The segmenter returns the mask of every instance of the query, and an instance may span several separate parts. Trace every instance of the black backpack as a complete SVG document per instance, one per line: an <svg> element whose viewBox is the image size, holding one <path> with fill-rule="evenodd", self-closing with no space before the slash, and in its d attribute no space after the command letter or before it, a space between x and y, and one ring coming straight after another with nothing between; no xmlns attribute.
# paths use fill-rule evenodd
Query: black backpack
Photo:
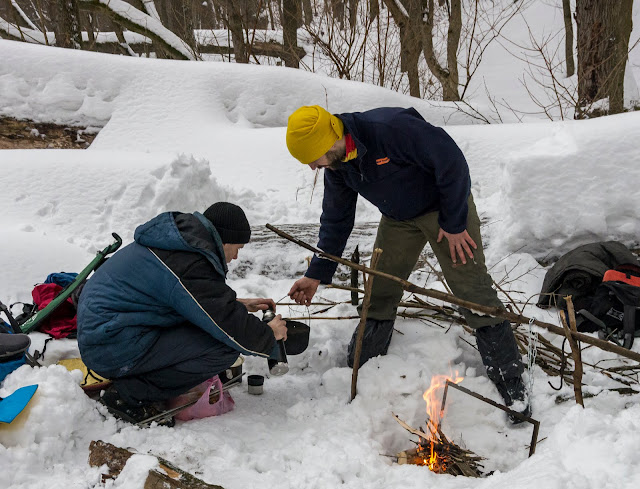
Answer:
<svg viewBox="0 0 640 489"><path fill-rule="evenodd" d="M584 332L598 332L598 336L602 339L609 340L628 349L632 347L635 337L640 335L640 267L633 265L622 265L605 273L603 280L597 287L589 306L577 311L578 330Z"/></svg>

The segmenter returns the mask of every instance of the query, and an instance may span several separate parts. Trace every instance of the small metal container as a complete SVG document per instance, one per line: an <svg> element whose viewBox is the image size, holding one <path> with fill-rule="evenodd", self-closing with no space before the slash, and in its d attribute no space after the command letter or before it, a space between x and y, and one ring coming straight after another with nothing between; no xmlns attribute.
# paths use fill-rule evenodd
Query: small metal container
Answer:
<svg viewBox="0 0 640 489"><path fill-rule="evenodd" d="M260 375L250 375L247 380L248 388L248 393L255 395L261 395L263 392L264 376Z"/></svg>

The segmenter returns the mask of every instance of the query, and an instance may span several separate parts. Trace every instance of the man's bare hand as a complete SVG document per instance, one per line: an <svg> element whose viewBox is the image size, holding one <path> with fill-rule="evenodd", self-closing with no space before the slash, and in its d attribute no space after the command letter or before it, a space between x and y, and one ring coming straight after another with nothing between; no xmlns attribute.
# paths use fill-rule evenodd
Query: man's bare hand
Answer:
<svg viewBox="0 0 640 489"><path fill-rule="evenodd" d="M276 341L281 339L286 340L287 338L287 332L286 321L283 320L279 313L273 320L268 323L268 325L273 331Z"/></svg>
<svg viewBox="0 0 640 489"><path fill-rule="evenodd" d="M449 244L450 254L454 264L457 263L457 256L461 259L462 263L466 265L466 260L465 251L469 258L473 259L473 254L470 245L473 249L477 249L477 245L465 229L462 233L452 234L448 233L441 228L438 235L437 242L440 243L443 237L447 238Z"/></svg>
<svg viewBox="0 0 640 489"><path fill-rule="evenodd" d="M276 309L276 304L272 299L268 298L256 298L252 299L237 299L237 301L242 303L247 308L248 312L257 312L263 310L272 309L274 312Z"/></svg>
<svg viewBox="0 0 640 489"><path fill-rule="evenodd" d="M319 280L303 277L295 282L288 294L290 298L299 304L309 306L313 297L315 294L320 283Z"/></svg>

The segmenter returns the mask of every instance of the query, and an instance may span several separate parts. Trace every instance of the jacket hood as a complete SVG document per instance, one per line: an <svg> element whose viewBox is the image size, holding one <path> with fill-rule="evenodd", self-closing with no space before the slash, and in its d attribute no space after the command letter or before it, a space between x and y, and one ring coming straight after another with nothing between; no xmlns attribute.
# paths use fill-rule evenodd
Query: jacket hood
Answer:
<svg viewBox="0 0 640 489"><path fill-rule="evenodd" d="M217 272L226 278L227 268L223 244L217 231L211 222L198 212L192 214L175 212L165 212L155 217L148 222L137 227L134 234L134 240L140 245L164 250L196 252L204 256L214 267Z"/></svg>

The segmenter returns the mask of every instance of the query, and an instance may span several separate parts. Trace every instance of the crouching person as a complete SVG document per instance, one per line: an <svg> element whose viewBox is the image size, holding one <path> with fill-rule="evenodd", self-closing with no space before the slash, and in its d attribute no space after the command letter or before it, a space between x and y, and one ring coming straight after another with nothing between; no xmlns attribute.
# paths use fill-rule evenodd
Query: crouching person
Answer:
<svg viewBox="0 0 640 489"><path fill-rule="evenodd" d="M272 299L237 299L234 291L225 283L227 264L238 257L238 252L250 239L250 227L243 210L234 204L219 202L209 207L203 214L171 212L161 214L136 229L133 242L119 251L99 268L84 287L78 303L78 342L82 358L88 368L114 382L103 394L100 401L115 415L130 422L138 422L158 413L158 404L183 393L230 367L241 354L275 358L278 339L286 339L286 324L279 315L267 324L249 313L276 307Z"/></svg>

